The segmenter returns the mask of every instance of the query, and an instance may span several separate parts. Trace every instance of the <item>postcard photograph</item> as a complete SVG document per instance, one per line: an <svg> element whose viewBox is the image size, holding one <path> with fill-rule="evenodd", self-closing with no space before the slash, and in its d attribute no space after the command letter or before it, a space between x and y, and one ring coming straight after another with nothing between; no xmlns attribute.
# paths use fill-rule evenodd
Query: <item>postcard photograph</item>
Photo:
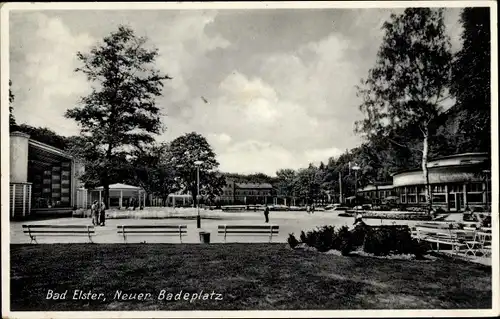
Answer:
<svg viewBox="0 0 500 319"><path fill-rule="evenodd" d="M459 2L183 3L6 4L2 8L2 238L3 316L14 318L47 316L52 317L183 316L260 316L264 310L268 316L375 316L377 309L386 316L498 315L498 167L496 6L495 2Z"/></svg>

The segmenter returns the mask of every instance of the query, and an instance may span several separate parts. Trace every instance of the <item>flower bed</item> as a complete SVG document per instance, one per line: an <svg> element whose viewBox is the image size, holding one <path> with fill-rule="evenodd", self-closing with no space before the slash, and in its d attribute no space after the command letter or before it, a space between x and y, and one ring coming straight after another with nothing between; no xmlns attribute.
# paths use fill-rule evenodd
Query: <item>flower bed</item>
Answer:
<svg viewBox="0 0 500 319"><path fill-rule="evenodd" d="M340 251L342 255L349 255L352 251L360 250L366 253L376 256L399 255L412 255L419 260L427 251L428 248L426 243L420 243L415 239L411 237L411 231L409 227L405 225L395 225L369 226L363 223L359 223L354 229L350 230L345 226L337 229L333 226L325 226L306 232L302 231L300 235L300 241L295 238L294 234L289 235L288 242L291 248L303 247L306 246L315 248L318 252L326 252L332 250Z"/></svg>
<svg viewBox="0 0 500 319"><path fill-rule="evenodd" d="M349 210L338 214L338 216L345 217L354 217L358 213L362 214L363 218L374 219L383 219L406 220L420 220L424 221L431 220L432 216L424 213L414 212L410 212L396 211L398 212L390 211L381 212L379 211L361 211Z"/></svg>

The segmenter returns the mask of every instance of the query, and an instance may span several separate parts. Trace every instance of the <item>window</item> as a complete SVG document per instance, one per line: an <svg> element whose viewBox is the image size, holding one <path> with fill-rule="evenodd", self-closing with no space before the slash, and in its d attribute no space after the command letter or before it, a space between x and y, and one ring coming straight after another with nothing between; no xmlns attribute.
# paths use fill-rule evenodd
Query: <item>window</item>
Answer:
<svg viewBox="0 0 500 319"><path fill-rule="evenodd" d="M425 195L421 195L420 193L419 198L419 202L424 203L426 202L426 197Z"/></svg>
<svg viewBox="0 0 500 319"><path fill-rule="evenodd" d="M409 187L408 188L407 193L410 194L416 194L417 192L417 187L413 186Z"/></svg>
<svg viewBox="0 0 500 319"><path fill-rule="evenodd" d="M481 192L483 191L482 186L484 186L480 183L472 183L467 185L467 191L470 192Z"/></svg>
<svg viewBox="0 0 500 319"><path fill-rule="evenodd" d="M463 187L462 185L458 185L454 184L455 185L449 185L449 187L448 188L450 193L459 193L463 192Z"/></svg>
<svg viewBox="0 0 500 319"><path fill-rule="evenodd" d="M446 203L446 195L442 194L433 194L432 197L432 202L435 203Z"/></svg>
<svg viewBox="0 0 500 319"><path fill-rule="evenodd" d="M407 199L408 203L416 203L417 201L417 196L415 195L407 195Z"/></svg>
<svg viewBox="0 0 500 319"><path fill-rule="evenodd" d="M445 185L433 185L432 188L432 193L445 193L446 191Z"/></svg>
<svg viewBox="0 0 500 319"><path fill-rule="evenodd" d="M468 193L467 196L467 202L470 203L482 203L483 201L483 194L481 193Z"/></svg>
<svg viewBox="0 0 500 319"><path fill-rule="evenodd" d="M406 195L402 194L401 197L401 203L406 203Z"/></svg>

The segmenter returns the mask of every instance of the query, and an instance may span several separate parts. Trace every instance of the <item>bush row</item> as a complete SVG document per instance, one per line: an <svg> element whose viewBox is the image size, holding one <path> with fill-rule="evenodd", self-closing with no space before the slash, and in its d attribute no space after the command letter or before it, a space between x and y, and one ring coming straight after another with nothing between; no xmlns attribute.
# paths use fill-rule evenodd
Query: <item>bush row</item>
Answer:
<svg viewBox="0 0 500 319"><path fill-rule="evenodd" d="M373 211L369 212L360 211L364 218L377 219L382 219L405 220L418 220L425 221L430 220L433 218L427 214L417 213L391 213L377 212ZM343 217L354 217L356 211L349 211L345 213L339 213L338 216Z"/></svg>
<svg viewBox="0 0 500 319"><path fill-rule="evenodd" d="M339 251L345 256L355 250L361 249L365 252L380 256L395 254L411 254L416 256L416 258L420 258L427 252L428 248L426 244L422 243L411 237L411 229L407 226L369 226L365 224L358 224L353 230L349 230L346 226L337 229L333 226L324 226L317 229L306 232L302 231L300 235L300 241L295 238L294 234L289 234L288 242L291 248L294 248L301 243L314 248L321 252L325 252L333 249Z"/></svg>

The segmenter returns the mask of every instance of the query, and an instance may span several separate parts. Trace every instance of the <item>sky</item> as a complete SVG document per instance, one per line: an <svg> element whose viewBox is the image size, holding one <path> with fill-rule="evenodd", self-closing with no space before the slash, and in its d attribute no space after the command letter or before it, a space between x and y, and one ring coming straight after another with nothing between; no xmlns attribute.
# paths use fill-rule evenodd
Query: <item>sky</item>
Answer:
<svg viewBox="0 0 500 319"><path fill-rule="evenodd" d="M158 137L157 141L170 141L183 134L195 131L205 136L216 152L220 170L225 172L250 173L260 172L272 175L280 168L299 168L335 157L361 143L362 138L354 133L354 121L362 119L355 87L373 65L383 36L382 25L392 13L399 13L402 9L283 9L233 10L156 10L152 11L76 10L10 11L10 77L15 98L14 114L18 123L47 127L62 135L78 134L79 128L73 120L64 118L65 111L76 106L80 98L89 93L90 87L84 76L73 71L80 65L75 55L78 51L87 52L120 25L131 26L138 36L146 36L149 44L158 48L157 68L174 79L165 82L163 94L156 102L160 108L166 131ZM461 25L458 21L460 9L447 8L445 19L454 52L460 48Z"/></svg>

